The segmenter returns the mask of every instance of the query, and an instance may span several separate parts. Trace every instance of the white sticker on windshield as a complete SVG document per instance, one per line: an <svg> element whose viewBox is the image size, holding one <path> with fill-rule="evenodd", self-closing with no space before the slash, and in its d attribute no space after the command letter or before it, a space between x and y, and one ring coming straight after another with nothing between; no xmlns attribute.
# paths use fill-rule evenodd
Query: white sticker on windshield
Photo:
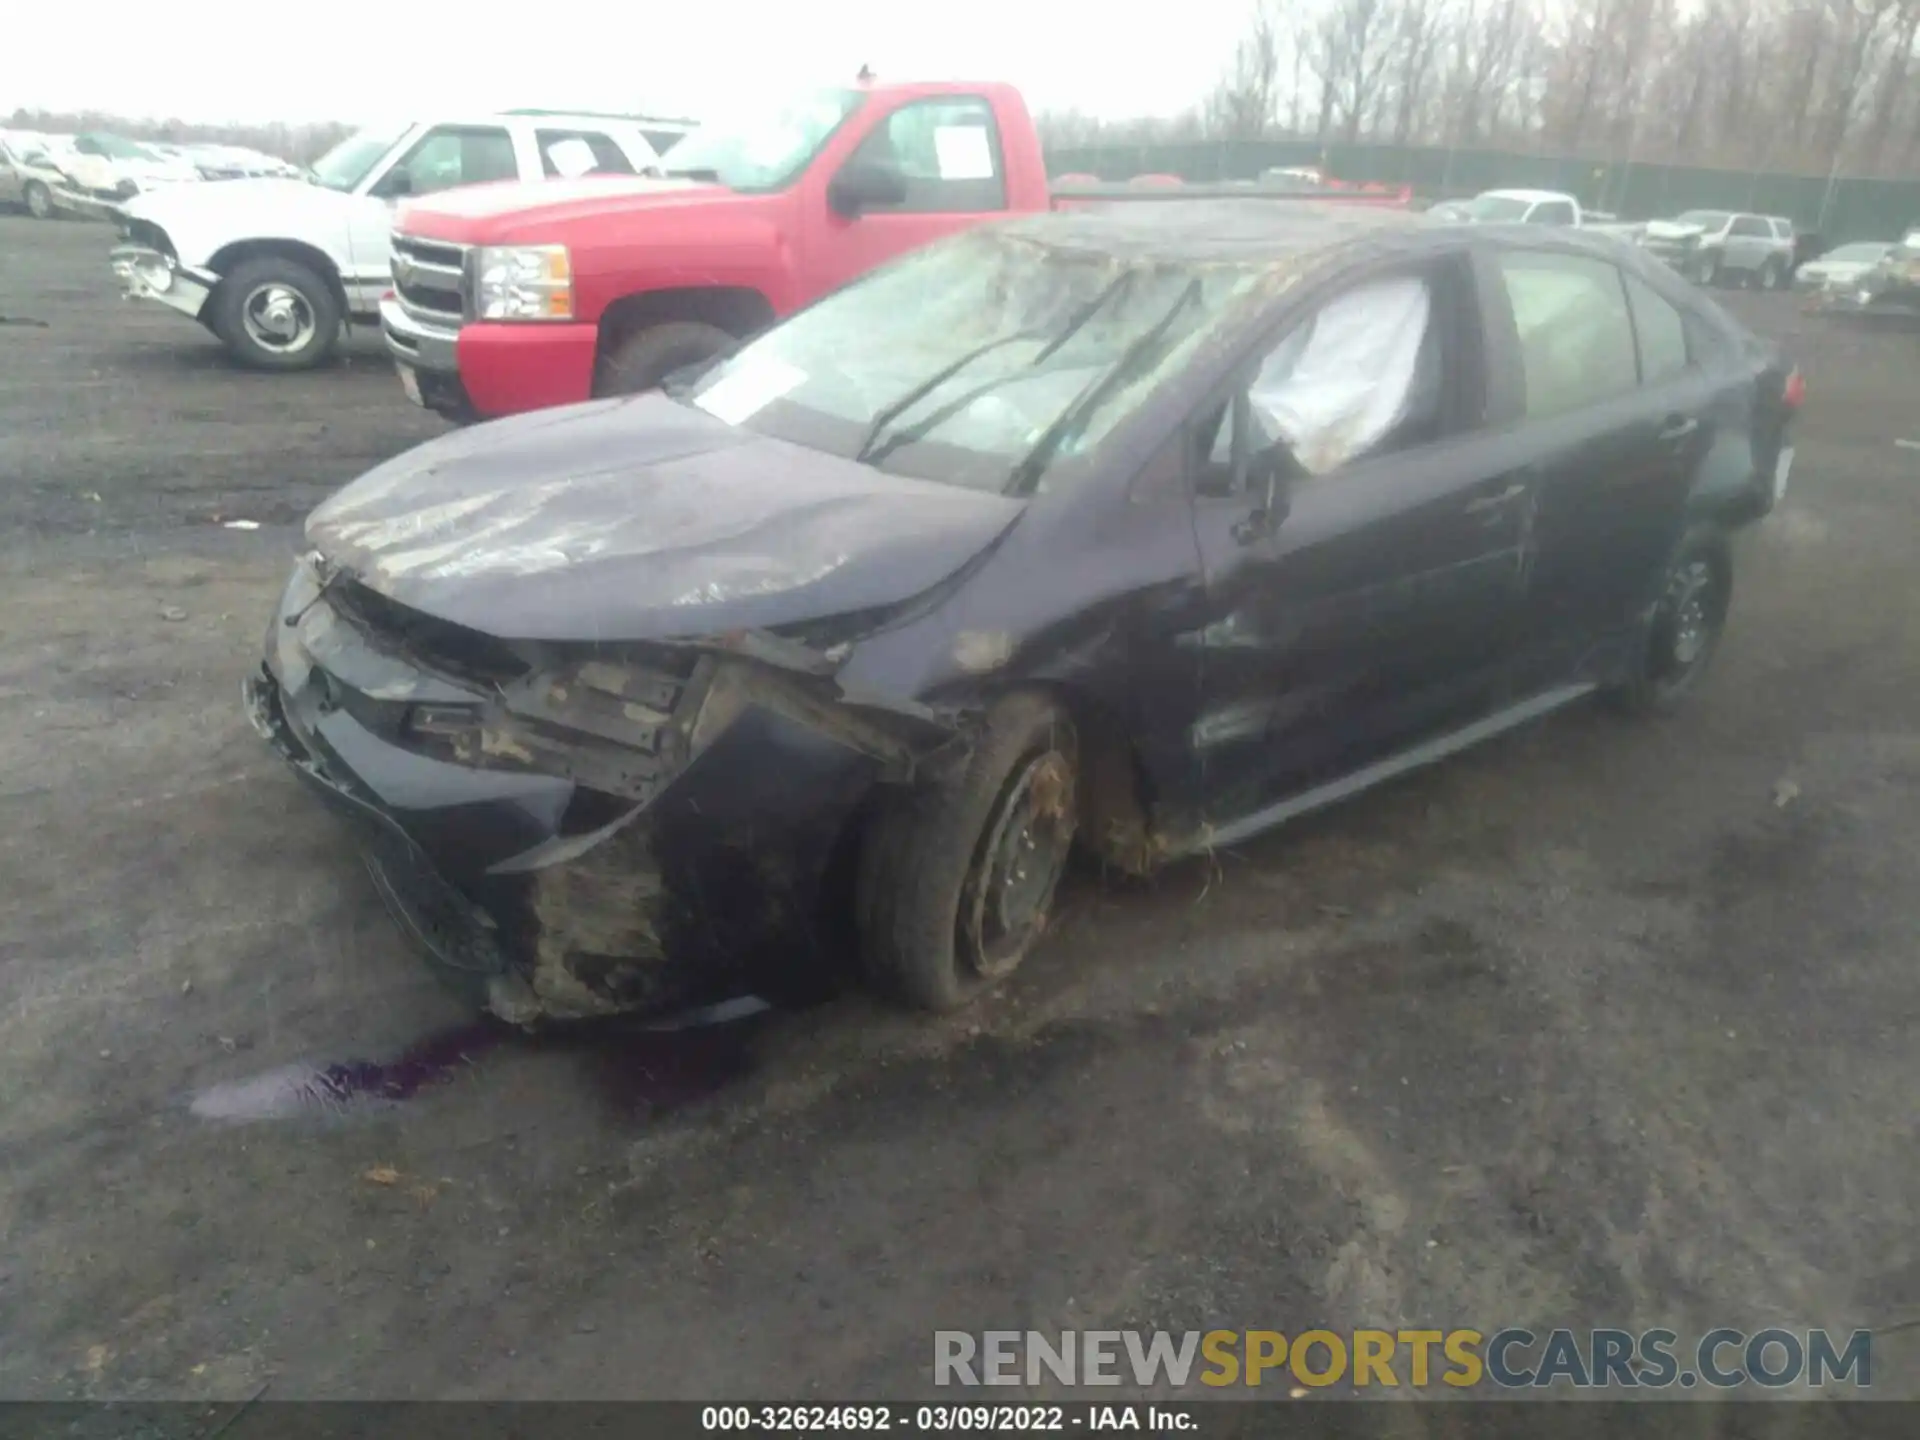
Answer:
<svg viewBox="0 0 1920 1440"><path fill-rule="evenodd" d="M567 138L547 146L547 155L559 176L563 178L574 178L591 173L599 163L589 143L579 138Z"/></svg>
<svg viewBox="0 0 1920 1440"><path fill-rule="evenodd" d="M957 181L991 179L995 173L990 136L986 127L979 125L937 126L933 132L940 179Z"/></svg>
<svg viewBox="0 0 1920 1440"><path fill-rule="evenodd" d="M736 365L695 399L694 404L728 424L737 425L802 384L808 378L805 372L783 361L771 358L760 358Z"/></svg>

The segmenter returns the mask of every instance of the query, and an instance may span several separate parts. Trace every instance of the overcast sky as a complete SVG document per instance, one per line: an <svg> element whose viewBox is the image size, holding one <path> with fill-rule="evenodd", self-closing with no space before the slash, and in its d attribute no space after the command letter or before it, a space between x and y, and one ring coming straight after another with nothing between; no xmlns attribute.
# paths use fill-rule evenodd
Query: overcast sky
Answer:
<svg viewBox="0 0 1920 1440"><path fill-rule="evenodd" d="M851 77L864 62L897 79L1004 79L1019 84L1036 110L1076 108L1108 117L1175 113L1198 100L1219 74L1249 12L1248 0L1185 0L1175 8L1127 10L1089 0L985 0L922 5L906 0L731 0L709 5L553 0L531 4L320 6L239 0L200 0L178 7L103 0L82 8L24 1L11 6L0 73L0 107L99 108L129 116L214 121L422 118L440 110L522 105L708 114L735 100ZM417 18L418 47L409 49L409 16Z"/></svg>

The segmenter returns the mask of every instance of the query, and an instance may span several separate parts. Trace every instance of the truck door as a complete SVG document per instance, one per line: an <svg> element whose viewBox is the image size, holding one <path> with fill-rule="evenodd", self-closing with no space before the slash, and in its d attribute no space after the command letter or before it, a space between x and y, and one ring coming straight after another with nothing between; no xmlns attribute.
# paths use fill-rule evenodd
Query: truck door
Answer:
<svg viewBox="0 0 1920 1440"><path fill-rule="evenodd" d="M821 295L912 249L1007 212L1009 201L1000 136L991 104L984 96L940 95L905 102L883 116L868 119L870 128L845 161L813 179L806 192L805 242L799 266L806 294ZM878 176L891 193L867 200L851 216L834 205L835 181Z"/></svg>

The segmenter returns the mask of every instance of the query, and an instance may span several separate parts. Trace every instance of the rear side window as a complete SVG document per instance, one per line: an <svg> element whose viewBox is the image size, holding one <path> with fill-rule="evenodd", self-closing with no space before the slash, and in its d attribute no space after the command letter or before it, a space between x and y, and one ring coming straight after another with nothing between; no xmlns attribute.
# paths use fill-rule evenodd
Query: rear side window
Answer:
<svg viewBox="0 0 1920 1440"><path fill-rule="evenodd" d="M634 166L610 135L598 132L541 129L535 132L544 175L550 178L562 177L567 178L588 173L633 174Z"/></svg>
<svg viewBox="0 0 1920 1440"><path fill-rule="evenodd" d="M1789 239L1793 237L1793 227L1790 221L1781 219L1775 219L1770 222L1775 237L1781 239Z"/></svg>
<svg viewBox="0 0 1920 1440"><path fill-rule="evenodd" d="M1770 233L1766 223L1756 217L1742 216L1734 220L1729 233L1733 236L1743 238L1770 238Z"/></svg>
<svg viewBox="0 0 1920 1440"><path fill-rule="evenodd" d="M1575 222L1574 206L1568 201L1549 201L1539 204L1528 217L1529 223L1556 226L1572 226Z"/></svg>
<svg viewBox="0 0 1920 1440"><path fill-rule="evenodd" d="M1638 345L1641 384L1653 384L1677 376L1686 370L1689 360L1686 322L1680 311L1645 282L1630 274L1625 279Z"/></svg>
<svg viewBox="0 0 1920 1440"><path fill-rule="evenodd" d="M1007 202L999 139L991 106L983 99L968 97L941 98L911 102L894 111L860 144L853 161L893 167L905 177L907 195L901 203L883 208L898 213L977 213L1004 210Z"/></svg>
<svg viewBox="0 0 1920 1440"><path fill-rule="evenodd" d="M1532 420L1566 413L1634 389L1639 382L1636 343L1621 274L1611 263L1583 256L1509 250L1498 259L1519 342L1525 387L1525 414Z"/></svg>

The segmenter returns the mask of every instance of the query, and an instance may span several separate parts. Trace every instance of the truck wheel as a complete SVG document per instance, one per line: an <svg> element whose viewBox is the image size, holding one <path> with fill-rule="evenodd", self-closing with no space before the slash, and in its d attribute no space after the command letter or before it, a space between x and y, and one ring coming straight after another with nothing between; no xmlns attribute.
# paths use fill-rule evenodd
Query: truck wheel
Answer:
<svg viewBox="0 0 1920 1440"><path fill-rule="evenodd" d="M918 1009L955 1010L1016 969L1046 927L1055 892L1070 851L1076 827L1077 745L1072 723L1060 707L1041 695L1019 694L1003 699L989 714L970 757L956 772L889 794L863 839L858 878L857 910L862 958L872 984Z"/></svg>
<svg viewBox="0 0 1920 1440"><path fill-rule="evenodd" d="M1732 594L1732 559L1725 532L1715 526L1703 526L1688 530L1676 548L1661 581L1661 591L1643 631L1627 678L1608 692L1616 707L1634 714L1660 714L1672 711L1700 680L1714 656L1723 634Z"/></svg>
<svg viewBox="0 0 1920 1440"><path fill-rule="evenodd" d="M24 187L23 198L27 210L32 217L39 220L46 220L52 218L54 213L50 191L45 184L39 181L28 181Z"/></svg>
<svg viewBox="0 0 1920 1440"><path fill-rule="evenodd" d="M1760 287L1764 290L1778 290L1786 287L1786 269L1779 259L1770 259L1763 265L1759 279Z"/></svg>
<svg viewBox="0 0 1920 1440"><path fill-rule="evenodd" d="M1693 277L1696 283L1705 288L1713 288L1718 285L1721 277L1721 267L1718 255L1708 254L1700 257L1695 263Z"/></svg>
<svg viewBox="0 0 1920 1440"><path fill-rule="evenodd" d="M703 322L671 321L649 326L630 334L602 356L595 388L596 397L635 395L652 390L672 371L726 354L738 344L735 337L724 330Z"/></svg>
<svg viewBox="0 0 1920 1440"><path fill-rule="evenodd" d="M269 256L243 262L224 277L209 303L213 329L236 361L250 368L274 371L295 371L313 368L328 359L337 344L342 321L341 306L328 283L309 266L284 257Z"/></svg>

